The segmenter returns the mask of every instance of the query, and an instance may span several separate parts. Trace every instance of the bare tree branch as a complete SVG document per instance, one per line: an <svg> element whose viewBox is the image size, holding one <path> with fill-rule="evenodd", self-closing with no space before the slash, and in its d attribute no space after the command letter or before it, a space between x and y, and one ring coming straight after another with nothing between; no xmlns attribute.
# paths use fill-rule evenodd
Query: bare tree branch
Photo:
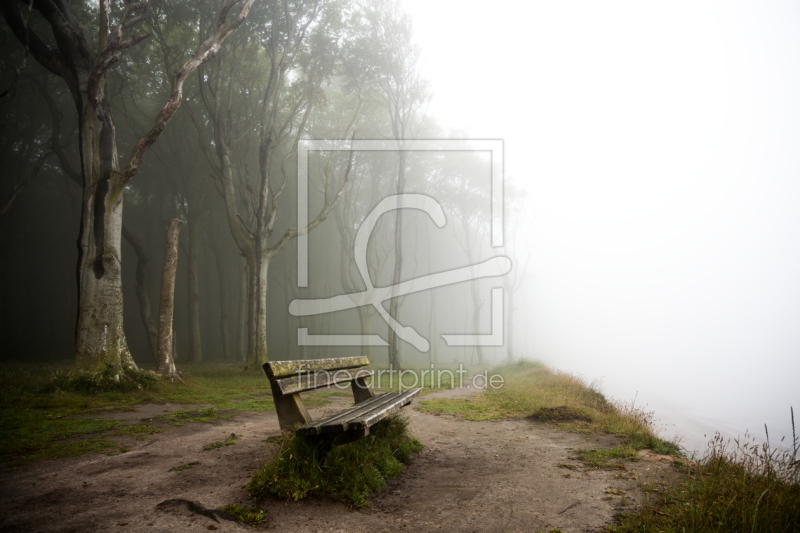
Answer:
<svg viewBox="0 0 800 533"><path fill-rule="evenodd" d="M121 176L120 181L122 188L134 177L145 154L161 135L180 105L182 100L183 85L188 76L203 63L215 55L226 37L243 23L248 14L251 7L255 0L247 0L238 16L231 21L227 20L230 9L241 0L227 0L220 13L212 33L199 47L185 64L174 72L171 96L160 112L152 129L137 142Z"/></svg>

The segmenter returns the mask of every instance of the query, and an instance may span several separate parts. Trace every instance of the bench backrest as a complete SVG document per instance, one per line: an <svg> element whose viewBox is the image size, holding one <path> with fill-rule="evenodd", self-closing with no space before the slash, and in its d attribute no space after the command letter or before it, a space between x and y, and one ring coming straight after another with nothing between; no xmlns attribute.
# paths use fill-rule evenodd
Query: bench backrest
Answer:
<svg viewBox="0 0 800 533"><path fill-rule="evenodd" d="M338 383L351 382L357 379L361 380L374 374L373 369L369 368L369 361L367 357L359 356L355 357L289 361L275 361L264 363L263 368L274 389L278 389L282 395L287 395L329 386Z"/></svg>

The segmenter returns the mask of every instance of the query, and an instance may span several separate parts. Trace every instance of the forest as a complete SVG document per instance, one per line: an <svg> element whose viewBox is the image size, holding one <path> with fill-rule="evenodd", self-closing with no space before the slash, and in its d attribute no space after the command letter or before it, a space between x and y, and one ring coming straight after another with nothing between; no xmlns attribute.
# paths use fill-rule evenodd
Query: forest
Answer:
<svg viewBox="0 0 800 533"><path fill-rule="evenodd" d="M243 369L259 368L265 361L363 355L393 367L513 359L514 295L525 267L523 194L505 180L505 247L492 244L491 154L478 150L401 150L404 140L461 139L427 111L433 88L420 74L421 49L414 43L411 19L397 2L335 1L68 2L3 0L2 57L0 223L0 349L4 360L46 361L71 357L73 375L148 366L173 374L182 362L239 361ZM469 268L497 256L510 257L514 266L507 276L472 280L386 299L383 313L371 306L297 317L288 311L291 301L356 293L369 287L386 287L444 270ZM410 193L432 197L447 216L440 228L426 212L405 207L377 219L364 252L369 280L358 267L355 239L364 220L383 198ZM491 330L492 286L502 287L505 346L449 346L441 335ZM369 346L326 346L300 338L304 335L355 334L381 337ZM164 259L168 226L178 233L173 303L162 302L169 283ZM429 342L427 351L397 336L404 326ZM361 140L383 141L391 149L366 151L353 148ZM299 238L306 252L307 280L298 279ZM303 142L328 141L323 150L303 150ZM402 326L390 329L385 313Z"/></svg>

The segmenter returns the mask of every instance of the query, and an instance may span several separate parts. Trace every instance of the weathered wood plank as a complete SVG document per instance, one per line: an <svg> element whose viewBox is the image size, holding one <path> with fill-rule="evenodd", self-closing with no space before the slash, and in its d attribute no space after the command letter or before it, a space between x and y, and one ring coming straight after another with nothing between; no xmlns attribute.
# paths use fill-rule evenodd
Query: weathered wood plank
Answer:
<svg viewBox="0 0 800 533"><path fill-rule="evenodd" d="M326 370L333 371L341 369L354 368L369 365L369 361L367 357L363 356L355 357L308 360L284 361L272 361L264 364L263 368L268 378L273 379L283 378L296 375L301 372L310 372Z"/></svg>
<svg viewBox="0 0 800 533"><path fill-rule="evenodd" d="M329 386L339 383L349 382L360 378L364 378L374 375L374 370L368 367L363 367L355 369L341 369L329 372L325 371L296 375L295 376L271 381L280 390L282 394L286 395Z"/></svg>
<svg viewBox="0 0 800 533"><path fill-rule="evenodd" d="M338 446L361 439L369 435L370 429L368 428L352 431L344 432L335 437L332 443L332 447Z"/></svg>
<svg viewBox="0 0 800 533"><path fill-rule="evenodd" d="M384 418L393 412L410 403L414 397L419 393L421 389L413 389L408 391L387 393L361 403L339 413L306 425L298 429L298 434L311 435L325 433L341 433L346 431L364 429L368 428Z"/></svg>
<svg viewBox="0 0 800 533"><path fill-rule="evenodd" d="M279 389L276 388L275 382L271 382L272 392L281 431L285 431L298 424L306 424L313 421L299 394L289 395L285 395L281 394Z"/></svg>
<svg viewBox="0 0 800 533"><path fill-rule="evenodd" d="M322 433L323 426L327 428L326 432L331 432L344 431L346 423L363 413L368 413L377 406L393 401L397 393L385 393L340 412L325 418L306 425L298 429L298 433L303 434L315 434Z"/></svg>
<svg viewBox="0 0 800 533"><path fill-rule="evenodd" d="M398 396L397 400L387 405L375 408L369 412L359 416L357 420L351 420L346 429L351 430L362 429L370 427L397 410L410 403L413 399L422 389L413 389L404 392Z"/></svg>
<svg viewBox="0 0 800 533"><path fill-rule="evenodd" d="M375 395L372 389L367 386L366 379L362 377L359 377L351 382L351 387L354 397L355 403L359 404L374 397Z"/></svg>

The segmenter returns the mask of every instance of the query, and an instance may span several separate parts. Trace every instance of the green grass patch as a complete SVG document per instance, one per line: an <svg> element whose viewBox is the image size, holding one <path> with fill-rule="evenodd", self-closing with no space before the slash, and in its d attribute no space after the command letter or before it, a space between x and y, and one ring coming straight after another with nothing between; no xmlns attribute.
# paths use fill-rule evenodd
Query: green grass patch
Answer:
<svg viewBox="0 0 800 533"><path fill-rule="evenodd" d="M254 475L247 488L251 495L256 498L272 495L284 499L297 500L311 496L322 496L343 502L352 507L365 507L369 495L385 486L385 480L397 476L415 452L421 451L422 445L407 432L408 420L396 415L383 420L371 428L371 434L365 438L333 449L328 452L322 440L316 438L294 435L284 440L274 457L264 463Z"/></svg>
<svg viewBox="0 0 800 533"><path fill-rule="evenodd" d="M129 436L139 440L144 440L147 436L162 432L162 430L148 425L133 424L131 425L123 426L113 433L114 436Z"/></svg>
<svg viewBox="0 0 800 533"><path fill-rule="evenodd" d="M616 533L683 532L757 532L764 533L800 531L800 462L797 457L799 440L795 437L792 451L770 449L768 444L757 446L745 436L744 444L737 440L733 446L718 435L711 441L706 457L691 466L683 480L658 491L650 484L643 482L644 501L636 511L621 515L619 525L606 527L607 531Z"/></svg>
<svg viewBox="0 0 800 533"><path fill-rule="evenodd" d="M219 509L222 511L227 513L235 518L240 522L251 526L256 527L263 525L267 522L267 517L264 511L255 507L250 507L248 510L241 506L233 504L229 504Z"/></svg>
<svg viewBox="0 0 800 533"><path fill-rule="evenodd" d="M611 450L582 450L578 456L590 466L609 466L621 460L635 460L635 451L646 448L653 449L656 453L680 455L680 450L676 444L664 441L657 437L652 413L645 412L630 405L609 401L602 393L596 383L588 383L580 377L551 369L538 362L522 361L491 370L503 376L503 385L497 388L489 387L484 391L467 399L443 399L421 400L419 410L439 415L449 415L475 421L528 418L535 421L553 423L561 429L585 433L606 433L622 436L624 440L620 446Z"/></svg>
<svg viewBox="0 0 800 533"><path fill-rule="evenodd" d="M636 457L637 447L628 443L609 449L592 449L578 450L576 453L578 458L588 466L595 467L605 468L613 465L617 465L625 461L635 461Z"/></svg>
<svg viewBox="0 0 800 533"><path fill-rule="evenodd" d="M230 419L234 415L226 415L219 413L217 409L211 407L196 409L174 411L170 413L156 416L154 420L174 426L179 427L187 423L211 423L219 419Z"/></svg>
<svg viewBox="0 0 800 533"><path fill-rule="evenodd" d="M484 421L505 418L505 413L498 409L497 406L481 401L476 401L468 399L448 399L436 398L438 399L426 400L421 401L419 409L423 411L438 415L452 415L466 420L479 421Z"/></svg>
<svg viewBox="0 0 800 533"><path fill-rule="evenodd" d="M268 382L262 371L242 372L240 363L215 363L179 364L184 383L172 383L158 379L154 373L146 371L126 373L117 377L111 370L89 377L70 378L71 363L66 361L59 363L40 364L8 363L0 364L0 464L19 464L38 459L78 455L117 446L112 439L116 437L146 438L148 431L145 426L124 426L114 420L92 418L95 414L135 409L139 405L150 403L169 403L186 405L187 409L155 417L156 422L177 427L188 423L209 423L244 412L275 411ZM334 397L353 397L349 390L332 390L303 395L306 406L310 408L324 406ZM425 375L425 385L437 388L448 388L453 381L449 372L444 372L438 380L429 373ZM398 388L399 373L384 373L377 384L386 388ZM413 386L414 376L407 372L401 377L405 388ZM202 409L188 407L198 405L210 406ZM457 384L458 374L453 372L454 379Z"/></svg>
<svg viewBox="0 0 800 533"><path fill-rule="evenodd" d="M209 445L204 446L202 450L209 451L215 449L237 444L236 443L236 440L240 440L241 436L238 436L232 433L225 441L219 441Z"/></svg>
<svg viewBox="0 0 800 533"><path fill-rule="evenodd" d="M462 373L458 372L459 368L452 368L438 367L432 370L428 368L410 369L390 372L386 369L375 367L375 375L368 381L373 388L381 390L396 390L423 387L422 395L434 391L458 387L461 379L465 382L467 377L472 375L471 368L461 367Z"/></svg>
<svg viewBox="0 0 800 533"><path fill-rule="evenodd" d="M260 372L242 372L238 364L207 363L181 366L185 384L160 381L147 372L129 372L117 382L110 373L101 373L93 378L83 377L76 380L69 379L70 363L59 364L0 364L0 464L19 464L39 459L72 456L118 446L111 438L124 436L140 438L163 430L142 425L122 425L118 420L94 418L95 414L132 410L144 403L175 403L187 405L209 405L213 407L201 409L187 409L155 417L157 422L177 426L189 423L213 422L222 418L229 418L239 412L261 412L275 410L266 377ZM308 403L312 406L323 405L330 400L315 398Z"/></svg>

